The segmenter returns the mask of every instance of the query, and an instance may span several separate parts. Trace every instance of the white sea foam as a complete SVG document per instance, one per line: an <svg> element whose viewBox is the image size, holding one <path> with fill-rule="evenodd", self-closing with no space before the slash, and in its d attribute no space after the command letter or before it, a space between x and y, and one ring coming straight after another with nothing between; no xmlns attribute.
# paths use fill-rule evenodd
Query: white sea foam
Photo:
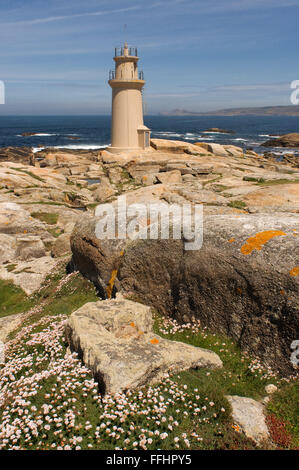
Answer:
<svg viewBox="0 0 299 470"><path fill-rule="evenodd" d="M152 133L160 136L175 137L184 137L185 134L181 134L173 132L154 132Z"/></svg>
<svg viewBox="0 0 299 470"><path fill-rule="evenodd" d="M247 142L247 139L240 138L236 138L231 140L238 141L242 141Z"/></svg>
<svg viewBox="0 0 299 470"><path fill-rule="evenodd" d="M260 134L259 137L267 137L276 138L280 138L280 136L265 134Z"/></svg>
<svg viewBox="0 0 299 470"><path fill-rule="evenodd" d="M210 134L219 134L224 135L231 134L226 132L212 131L204 131L201 133Z"/></svg>
<svg viewBox="0 0 299 470"><path fill-rule="evenodd" d="M28 136L25 137L44 137L55 136L58 134L54 133L38 133L36 134L35 134Z"/></svg>
<svg viewBox="0 0 299 470"><path fill-rule="evenodd" d="M297 152L290 150L276 150L270 153L272 153L278 155L291 154L293 155Z"/></svg>
<svg viewBox="0 0 299 470"><path fill-rule="evenodd" d="M109 146L107 145L98 145L80 144L82 145L77 144L79 145L68 145L54 146L50 148L62 149L79 150L94 150L106 148ZM35 153L39 152L50 147L33 147L32 152Z"/></svg>
<svg viewBox="0 0 299 470"><path fill-rule="evenodd" d="M80 144L76 145L68 145L54 146L53 148L65 149L80 150L93 150L106 148L109 146L107 145L97 145L83 144Z"/></svg>

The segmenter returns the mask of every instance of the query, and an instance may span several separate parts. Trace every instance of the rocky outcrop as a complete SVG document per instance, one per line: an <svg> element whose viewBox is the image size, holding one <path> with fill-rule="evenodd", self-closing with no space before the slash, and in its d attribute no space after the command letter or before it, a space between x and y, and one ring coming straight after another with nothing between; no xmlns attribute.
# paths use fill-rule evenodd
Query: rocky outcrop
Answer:
<svg viewBox="0 0 299 470"><path fill-rule="evenodd" d="M8 161L16 163L21 163L27 165L35 165L35 158L34 153L33 153L31 148L27 147L8 147L4 148L0 148L0 162L4 161Z"/></svg>
<svg viewBox="0 0 299 470"><path fill-rule="evenodd" d="M282 147L299 148L299 133L292 133L284 135L283 135L278 138L271 139L262 144L262 146L267 147Z"/></svg>
<svg viewBox="0 0 299 470"><path fill-rule="evenodd" d="M164 172L159 173L156 177L160 183L165 184L170 184L181 183L182 181L181 172L178 170L171 170L173 171Z"/></svg>
<svg viewBox="0 0 299 470"><path fill-rule="evenodd" d="M99 240L95 234L96 218L85 220L77 224L71 238L74 266L101 287L103 296L107 295L107 287L114 272L113 290L136 296L166 315L172 315L181 321L187 321L194 316L200 319L202 325L211 330L230 335L245 351L262 359L264 363L285 373L290 373L294 370L290 361L290 345L297 336L299 328L298 301L299 278L298 273L298 243L299 217L283 214L274 215L238 214L206 216L204 220L203 247L195 251L185 251L184 240Z"/></svg>
<svg viewBox="0 0 299 470"><path fill-rule="evenodd" d="M165 152L180 153L185 152L189 154L199 155L204 152L203 151L192 144L186 142L173 140L159 139L151 139L151 146L156 150Z"/></svg>
<svg viewBox="0 0 299 470"><path fill-rule="evenodd" d="M166 373L172 373L191 368L203 367L212 369L222 367L222 363L219 357L211 351L181 343L164 339L152 332L153 321L150 307L132 301L115 299L86 304L71 315L66 326L66 338L71 350L78 352L85 364L89 367L104 393L116 393L123 390L132 389L161 380Z"/></svg>
<svg viewBox="0 0 299 470"><path fill-rule="evenodd" d="M52 245L51 254L54 258L57 258L71 253L70 242L70 235L68 234L61 234L57 239Z"/></svg>
<svg viewBox="0 0 299 470"><path fill-rule="evenodd" d="M19 326L21 325L24 317L24 313L19 313L21 314L17 314L1 317L0 320L0 340L1 342L5 342L9 334L13 331Z"/></svg>
<svg viewBox="0 0 299 470"><path fill-rule="evenodd" d="M16 239L16 248L15 257L23 261L26 261L33 258L40 258L46 255L45 247L41 239L37 236L17 236Z"/></svg>
<svg viewBox="0 0 299 470"><path fill-rule="evenodd" d="M111 185L109 179L106 177L102 177L100 182L97 186L97 188L94 192L94 197L96 201L100 202L104 202L115 194L115 191Z"/></svg>
<svg viewBox="0 0 299 470"><path fill-rule="evenodd" d="M230 130L221 129L216 127L214 128L210 128L203 132L212 133L217 133L230 134L234 134L234 131Z"/></svg>
<svg viewBox="0 0 299 470"><path fill-rule="evenodd" d="M246 436L254 441L259 445L269 441L270 437L268 429L266 424L264 412L264 406L260 403L250 398L237 396L226 396L232 408L232 416L235 423L243 431Z"/></svg>
<svg viewBox="0 0 299 470"><path fill-rule="evenodd" d="M15 203L6 202L0 204L0 278L6 280L12 281L19 286L29 295L36 291L57 262L50 255L47 251L48 247L56 240L47 229L49 226L33 216L20 205ZM36 208L36 204L32 207Z"/></svg>
<svg viewBox="0 0 299 470"><path fill-rule="evenodd" d="M279 185L279 191L276 186L265 187L255 191L251 191L249 194L245 195L243 199L246 204L250 206L252 211L255 210L259 211L262 210L270 212L278 211L282 212L299 212L299 183L295 184L283 184Z"/></svg>

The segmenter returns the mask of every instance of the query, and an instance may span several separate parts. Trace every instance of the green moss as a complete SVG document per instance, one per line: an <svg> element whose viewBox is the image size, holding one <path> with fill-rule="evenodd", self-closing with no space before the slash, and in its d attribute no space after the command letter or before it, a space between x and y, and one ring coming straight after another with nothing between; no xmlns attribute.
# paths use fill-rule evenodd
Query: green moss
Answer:
<svg viewBox="0 0 299 470"><path fill-rule="evenodd" d="M287 184L297 184L299 183L299 179L289 180L290 179L285 179L281 178L283 179L267 180L266 180L262 182L258 182L259 185L266 185L264 186Z"/></svg>
<svg viewBox="0 0 299 470"><path fill-rule="evenodd" d="M211 189L212 189L216 192L221 192L226 190L231 189L231 186L228 186L220 184L216 184L214 185L213 185Z"/></svg>
<svg viewBox="0 0 299 470"><path fill-rule="evenodd" d="M243 181L251 182L264 183L265 183L265 182L264 178L259 178L247 176L244 176L243 179Z"/></svg>
<svg viewBox="0 0 299 470"><path fill-rule="evenodd" d="M17 266L17 264L9 264L5 266L8 272L11 272L15 270Z"/></svg>
<svg viewBox="0 0 299 470"><path fill-rule="evenodd" d="M19 168L10 168L12 169L19 172L24 173L37 180L41 182L45 182L42 178L27 170Z"/></svg>
<svg viewBox="0 0 299 470"><path fill-rule="evenodd" d="M207 184L210 184L218 181L222 179L223 175L222 177L222 174L219 174L218 176L212 179L204 181L201 181L201 182L204 188Z"/></svg>
<svg viewBox="0 0 299 470"><path fill-rule="evenodd" d="M235 200L228 203L229 208L230 207L238 209L245 209L246 207L246 203L243 201L237 200Z"/></svg>
<svg viewBox="0 0 299 470"><path fill-rule="evenodd" d="M32 214L31 212L31 217L35 218L39 220L48 224L49 225L56 225L59 217L59 215L55 213L39 212L33 212Z"/></svg>
<svg viewBox="0 0 299 470"><path fill-rule="evenodd" d="M59 228L50 228L49 230L48 228L48 232L54 237L57 238L62 234L64 233L64 230Z"/></svg>
<svg viewBox="0 0 299 470"><path fill-rule="evenodd" d="M0 317L18 313L25 312L33 305L33 303L30 297L28 297L22 289L14 285L12 282L8 281L0 280Z"/></svg>

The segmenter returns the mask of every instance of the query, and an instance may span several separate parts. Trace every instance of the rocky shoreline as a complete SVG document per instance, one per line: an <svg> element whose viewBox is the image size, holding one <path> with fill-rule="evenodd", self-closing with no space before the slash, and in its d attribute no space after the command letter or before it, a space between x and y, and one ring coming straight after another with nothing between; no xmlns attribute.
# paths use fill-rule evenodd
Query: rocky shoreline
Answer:
<svg viewBox="0 0 299 470"><path fill-rule="evenodd" d="M298 277L289 274L298 264L297 244L299 200L299 171L286 163L273 162L251 151L244 152L240 147L207 143L189 144L184 142L152 139L152 150L138 154L130 153L114 155L105 150L77 152L51 149L39 152L38 161L28 149L3 151L0 166L0 236L2 245L0 278L14 282L28 293L34 292L43 281L48 271L54 267L57 258L69 255L72 246L74 266L93 281L104 292L116 262L120 269L115 281L115 289L140 296L154 307L183 321L196 315L208 327L230 335L247 351L255 354L284 371L291 371L289 345L298 327ZM193 269L178 243L150 247L142 244L127 258L129 251L119 264L114 246L100 247L90 229L95 207L101 203L117 201L117 197L126 194L128 202L162 201L169 204L201 203L204 207L206 248L197 253L196 266L202 266L201 273ZM273 230L280 230L285 236L268 242L266 246L247 257L240 254L240 248L251 236ZM147 263L133 268L130 262L137 258L148 251ZM128 279L130 269L136 269L143 273L133 285ZM268 345L262 332L265 327L262 314L270 332ZM260 341L253 346L250 339L253 330ZM178 260L169 273L165 271L166 266L170 267L172 258ZM179 293L185 282L188 288L182 297ZM156 262L151 254L162 250ZM98 264L97 250L105 254ZM157 275L156 286L146 292ZM198 298L196 283L203 292ZM215 269L210 271L204 267L213 264ZM163 276L157 276L159 265ZM244 329L248 321L248 334ZM164 259L165 267L158 261ZM185 273L181 280L179 272Z"/></svg>
<svg viewBox="0 0 299 470"><path fill-rule="evenodd" d="M267 448L277 445L266 407L273 389L288 387L291 394L297 369L290 360L292 342L297 338L299 329L298 295L299 291L298 241L299 231L299 169L288 161L278 162L236 146L152 139L151 150L113 154L104 149L96 151L75 151L49 148L33 154L30 148L4 149L0 152L0 287L4 301L0 308L0 340L6 342L7 362L3 369L3 390L0 394L0 403L9 395L5 410L13 420L16 396L14 390L19 390L22 377L20 373L15 380L7 379L21 356L30 367L26 373L38 388L43 374L58 383L67 380L72 385L73 373L79 381L76 390L80 406L92 395L96 400L90 407L93 415L101 412L103 400L117 404L135 393L149 393L149 404L152 400L151 390L159 390L161 380L181 394L179 383L182 375L193 400L194 376L207 388L205 394L217 418L227 412L225 422L239 445ZM161 202L168 205L202 204L204 217L203 247L195 251L186 251L183 239L100 240L94 232L98 219L95 215L96 206L109 203L116 209L120 196L126 196L127 204ZM191 419L196 419L208 407L196 397ZM0 425L0 438L9 448L10 436L5 425ZM184 430L193 447L202 437ZM106 447L114 437L109 433L100 438ZM47 388L43 393L60 403L60 398ZM184 399L171 413L185 411ZM152 441L156 448L163 448L163 438ZM97 449L100 432L96 427L94 444ZM144 230L149 231L152 224L143 219ZM82 397L82 383L91 387ZM174 425L170 422L166 434L172 435ZM204 439L204 448L209 448L210 436ZM43 351L44 358L34 356L36 350ZM75 404L76 421L82 419ZM25 359L22 343L29 349ZM206 426L215 426L205 417ZM35 448L46 448L41 441ZM130 436L125 434L129 449ZM145 411L140 404L140 417ZM175 230L176 218L170 226ZM31 342L39 348L31 349Z"/></svg>

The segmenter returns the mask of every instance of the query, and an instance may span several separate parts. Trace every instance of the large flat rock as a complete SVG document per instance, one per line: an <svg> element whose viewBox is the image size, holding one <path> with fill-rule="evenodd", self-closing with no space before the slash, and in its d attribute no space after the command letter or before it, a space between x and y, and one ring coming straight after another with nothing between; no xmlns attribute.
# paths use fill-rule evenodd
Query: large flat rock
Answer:
<svg viewBox="0 0 299 470"><path fill-rule="evenodd" d="M298 245L299 219L297 214L278 213L274 215L256 214L244 214L235 212L235 214L205 215L203 225L203 244L201 248L191 251L186 250L184 240L141 239L137 240L98 239L95 232L97 218L84 219L77 224L71 237L74 267L98 285L105 297L112 272L115 273L113 290L137 297L166 315L172 314L178 321L187 322L194 316L200 320L202 325L216 332L228 335L241 346L242 350L261 359L267 365L286 374L294 372L290 359L290 345L297 336L299 325L298 293L299 289L298 263L299 257Z"/></svg>
<svg viewBox="0 0 299 470"><path fill-rule="evenodd" d="M236 424L239 425L242 430L247 437L253 440L258 444L261 444L265 441L269 440L270 436L265 420L264 410L264 406L260 403L250 398L237 396L226 396L232 408L232 416Z"/></svg>
<svg viewBox="0 0 299 470"><path fill-rule="evenodd" d="M150 307L127 300L113 299L86 304L71 315L66 327L66 338L72 351L77 351L81 356L84 362L91 370L101 387L103 392L114 393L128 389L132 389L161 380L165 373L182 371L191 368L206 367L212 369L222 367L222 363L220 359L214 352L182 343L164 339L152 332L153 321Z"/></svg>

